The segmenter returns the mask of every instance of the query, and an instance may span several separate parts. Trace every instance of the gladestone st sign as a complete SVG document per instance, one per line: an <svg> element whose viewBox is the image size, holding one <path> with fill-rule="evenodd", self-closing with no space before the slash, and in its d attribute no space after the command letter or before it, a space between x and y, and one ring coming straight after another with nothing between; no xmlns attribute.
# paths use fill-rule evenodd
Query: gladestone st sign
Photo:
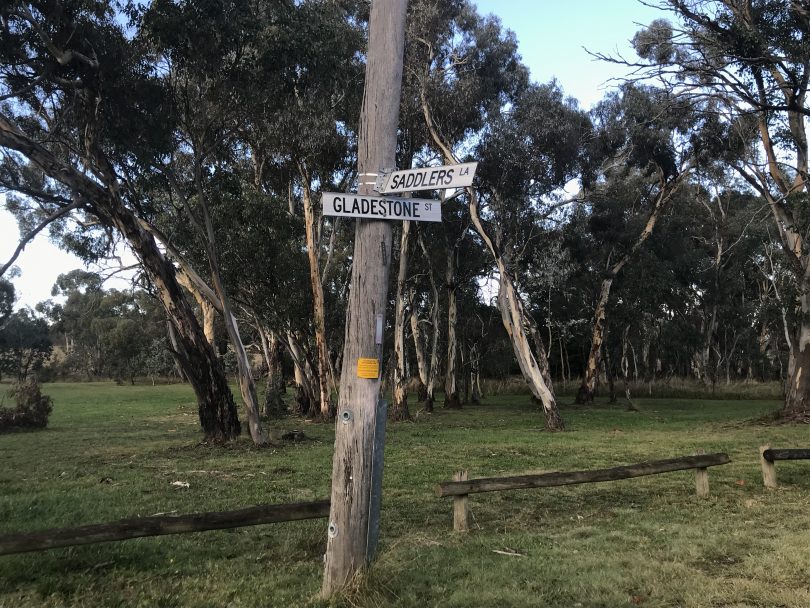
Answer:
<svg viewBox="0 0 810 608"><path fill-rule="evenodd" d="M322 195L323 214L330 216L356 217L360 218L441 222L441 206L440 201L431 199L421 199L398 197L382 197L378 196L325 192Z"/></svg>

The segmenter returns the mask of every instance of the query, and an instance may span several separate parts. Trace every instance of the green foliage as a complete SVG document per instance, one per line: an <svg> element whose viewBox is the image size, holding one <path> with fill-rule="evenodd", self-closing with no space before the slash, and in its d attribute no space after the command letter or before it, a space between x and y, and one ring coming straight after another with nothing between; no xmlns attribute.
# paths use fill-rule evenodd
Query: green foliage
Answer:
<svg viewBox="0 0 810 608"><path fill-rule="evenodd" d="M50 338L48 324L44 319L34 316L30 309L20 309L6 317L5 322L0 325L0 372L11 374L19 381L24 381L28 376L30 372L38 371L49 357L52 351L52 343Z"/></svg>
<svg viewBox="0 0 810 608"><path fill-rule="evenodd" d="M672 60L675 49L672 41L673 31L671 23L664 19L655 19L647 28L636 33L632 41L633 46L640 58L662 63Z"/></svg>
<svg viewBox="0 0 810 608"><path fill-rule="evenodd" d="M2 327L13 310L13 306L15 299L15 290L13 284L8 280L0 278L0 327Z"/></svg>
<svg viewBox="0 0 810 608"><path fill-rule="evenodd" d="M0 407L0 431L25 428L45 428L54 405L50 397L42 394L39 383L34 379L28 379L14 384L8 392L9 397L15 400L15 409Z"/></svg>
<svg viewBox="0 0 810 608"><path fill-rule="evenodd" d="M169 375L173 368L165 332L165 320L159 304L144 291L125 292L114 289L104 290L100 276L89 272L77 270L59 276L52 293L65 298L62 304L44 303L40 306L51 319L53 332L63 346L63 357L53 365L59 373L81 376L90 379L100 377L112 378L117 382L134 382L136 377L146 375L152 377Z"/></svg>

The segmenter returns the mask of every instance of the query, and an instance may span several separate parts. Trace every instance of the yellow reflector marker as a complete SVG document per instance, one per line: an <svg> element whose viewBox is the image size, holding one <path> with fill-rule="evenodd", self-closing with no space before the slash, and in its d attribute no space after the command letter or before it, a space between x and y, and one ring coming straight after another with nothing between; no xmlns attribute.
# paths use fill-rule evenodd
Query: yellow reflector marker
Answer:
<svg viewBox="0 0 810 608"><path fill-rule="evenodd" d="M370 379L377 379L379 376L379 366L377 358L359 358L357 362L357 375L359 378Z"/></svg>

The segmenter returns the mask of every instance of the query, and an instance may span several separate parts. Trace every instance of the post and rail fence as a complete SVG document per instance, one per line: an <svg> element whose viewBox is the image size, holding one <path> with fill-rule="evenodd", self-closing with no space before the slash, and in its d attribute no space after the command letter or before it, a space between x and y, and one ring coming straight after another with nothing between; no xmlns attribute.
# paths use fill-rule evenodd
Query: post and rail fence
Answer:
<svg viewBox="0 0 810 608"><path fill-rule="evenodd" d="M778 488L776 473L775 462L781 460L806 460L810 459L810 449L802 448L787 448L775 449L771 448L770 444L760 445L760 460L763 479L763 483L766 488Z"/></svg>
<svg viewBox="0 0 810 608"><path fill-rule="evenodd" d="M435 496L440 497L454 497L454 530L463 532L469 530L469 514L468 495L476 493L549 487L620 480L669 472L694 469L695 475L696 492L699 497L709 496L708 467L727 464L731 462L726 453L714 453L680 457L664 460L652 461L604 469L545 473L539 474L471 479L467 479L467 471L460 471L454 475L454 480L440 483L435 486Z"/></svg>
<svg viewBox="0 0 810 608"><path fill-rule="evenodd" d="M283 504L267 504L229 511L196 513L181 515L159 515L131 518L105 523L0 536L0 555L5 555L145 537L196 532L329 517L330 499L317 501ZM469 530L470 513L468 495L477 493L550 487L612 481L685 470L695 470L696 496L703 497L709 496L708 468L731 463L729 456L725 453L699 454L600 469L469 479L467 471L457 471L452 481L441 482L434 487L436 497L453 497L454 529L463 532ZM810 459L810 449L774 449L767 445L759 447L764 485L769 488L777 487L774 462L778 460L799 460Z"/></svg>

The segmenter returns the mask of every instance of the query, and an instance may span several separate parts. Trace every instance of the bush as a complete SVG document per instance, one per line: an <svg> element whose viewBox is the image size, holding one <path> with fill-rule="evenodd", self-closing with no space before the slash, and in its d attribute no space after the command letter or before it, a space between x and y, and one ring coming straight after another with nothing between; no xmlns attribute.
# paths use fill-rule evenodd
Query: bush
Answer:
<svg viewBox="0 0 810 608"><path fill-rule="evenodd" d="M15 384L9 391L9 396L15 399L16 405L15 409L5 408L0 408L0 430L15 428L43 428L47 426L49 416L52 410L52 401L50 397L41 393L40 387L36 380L31 379Z"/></svg>

